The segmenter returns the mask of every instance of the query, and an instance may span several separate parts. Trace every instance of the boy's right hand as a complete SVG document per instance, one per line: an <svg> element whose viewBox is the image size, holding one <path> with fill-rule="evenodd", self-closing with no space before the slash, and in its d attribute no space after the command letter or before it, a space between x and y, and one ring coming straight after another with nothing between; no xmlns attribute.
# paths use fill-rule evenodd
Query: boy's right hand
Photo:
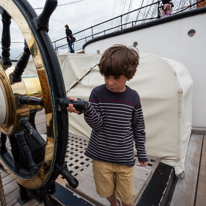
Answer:
<svg viewBox="0 0 206 206"><path fill-rule="evenodd" d="M139 161L141 167L142 167L146 166L147 162L148 161Z"/></svg>
<svg viewBox="0 0 206 206"><path fill-rule="evenodd" d="M72 104L69 104L67 108L67 110L71 113L75 113L79 114L79 111L76 110ZM69 97L70 100L73 101L78 101L76 100L78 99L74 98Z"/></svg>

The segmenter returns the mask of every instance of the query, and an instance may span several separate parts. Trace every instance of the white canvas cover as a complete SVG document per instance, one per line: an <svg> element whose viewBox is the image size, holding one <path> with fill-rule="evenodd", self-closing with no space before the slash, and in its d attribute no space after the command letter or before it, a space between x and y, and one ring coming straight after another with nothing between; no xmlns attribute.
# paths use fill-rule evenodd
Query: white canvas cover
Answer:
<svg viewBox="0 0 206 206"><path fill-rule="evenodd" d="M158 57L154 55L140 53L140 64L134 77L126 84L137 91L140 96L145 120L146 132L146 151L148 155L162 158L162 162L174 166L177 175L181 173L184 169L184 164L186 153L191 131L192 109L192 94L193 80L185 67L179 62L172 60ZM91 90L95 87L104 83L104 78L100 75L98 66L94 66L99 62L101 55L93 54L69 54L58 56L62 71L68 97L76 97L88 100ZM71 114L69 116L69 132L77 135L90 137L91 128L85 123L83 115ZM35 68L32 61L30 61L24 74L36 74Z"/></svg>

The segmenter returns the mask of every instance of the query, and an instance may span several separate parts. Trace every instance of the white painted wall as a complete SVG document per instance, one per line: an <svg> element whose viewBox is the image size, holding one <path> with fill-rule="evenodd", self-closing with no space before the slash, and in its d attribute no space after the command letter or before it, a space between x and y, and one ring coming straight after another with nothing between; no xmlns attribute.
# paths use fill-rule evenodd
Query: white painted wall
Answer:
<svg viewBox="0 0 206 206"><path fill-rule="evenodd" d="M198 15L155 26L129 33L99 41L88 45L85 49L85 54L92 53L96 53L97 50L100 50L100 53L103 53L105 49L115 44L123 44L129 46L133 45L134 40L138 42L138 46L137 47L141 53L149 53L168 58L173 59L181 63L186 66L190 73L194 81L193 111L193 116L192 123L193 127L202 127L206 128L206 105L205 107L206 99L206 32L206 28L205 24L206 20L206 13ZM188 37L188 31L194 29L197 33L192 37Z"/></svg>

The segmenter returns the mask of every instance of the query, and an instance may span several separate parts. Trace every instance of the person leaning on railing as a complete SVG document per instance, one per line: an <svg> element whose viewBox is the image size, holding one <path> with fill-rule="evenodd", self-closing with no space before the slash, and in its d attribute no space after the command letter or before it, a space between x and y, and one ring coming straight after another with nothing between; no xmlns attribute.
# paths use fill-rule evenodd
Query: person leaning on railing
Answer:
<svg viewBox="0 0 206 206"><path fill-rule="evenodd" d="M168 3L169 4L165 4L163 7L162 14L161 12L161 17L171 16L172 14L171 7L170 9L170 4Z"/></svg>
<svg viewBox="0 0 206 206"><path fill-rule="evenodd" d="M74 53L74 49L72 47L72 42L73 44L72 37L72 31L70 30L68 25L66 23L65 28L65 29L67 40L70 50L71 53Z"/></svg>

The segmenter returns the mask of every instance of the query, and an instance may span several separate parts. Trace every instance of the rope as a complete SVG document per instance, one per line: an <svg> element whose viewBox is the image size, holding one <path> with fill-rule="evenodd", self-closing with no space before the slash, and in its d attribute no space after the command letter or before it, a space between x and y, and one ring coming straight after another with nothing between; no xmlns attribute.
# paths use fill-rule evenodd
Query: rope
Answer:
<svg viewBox="0 0 206 206"><path fill-rule="evenodd" d="M4 192L3 187L1 175L0 173L0 201L2 206L6 206L6 201Z"/></svg>
<svg viewBox="0 0 206 206"><path fill-rule="evenodd" d="M52 112L52 105L49 86L47 79L46 73L45 70L38 69L37 71L39 78L42 90L44 103L45 113L47 114Z"/></svg>
<svg viewBox="0 0 206 206"><path fill-rule="evenodd" d="M19 54L14 60L18 59L23 53L23 52Z"/></svg>

